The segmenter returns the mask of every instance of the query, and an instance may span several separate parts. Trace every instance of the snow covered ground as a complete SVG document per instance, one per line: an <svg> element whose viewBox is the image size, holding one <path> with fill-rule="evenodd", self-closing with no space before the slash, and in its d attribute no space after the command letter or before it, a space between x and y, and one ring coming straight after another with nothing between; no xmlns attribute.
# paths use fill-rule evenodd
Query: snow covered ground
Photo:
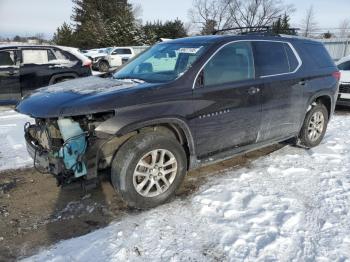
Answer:
<svg viewBox="0 0 350 262"><path fill-rule="evenodd" d="M260 158L246 167L226 170L213 176L208 183L196 193L186 199L179 199L160 207L133 215L126 216L107 227L78 238L64 241L24 261L167 261L337 261L349 261L350 257L350 139L350 115L344 116L337 115L333 118L323 143L319 147L309 150L287 146L267 156Z"/></svg>
<svg viewBox="0 0 350 262"><path fill-rule="evenodd" d="M0 144L1 142L0 151L0 171L8 169L12 169L25 167L31 165L33 161L29 156L26 149L24 137L24 124L32 119L24 115L19 114L12 110L8 109L0 109Z"/></svg>

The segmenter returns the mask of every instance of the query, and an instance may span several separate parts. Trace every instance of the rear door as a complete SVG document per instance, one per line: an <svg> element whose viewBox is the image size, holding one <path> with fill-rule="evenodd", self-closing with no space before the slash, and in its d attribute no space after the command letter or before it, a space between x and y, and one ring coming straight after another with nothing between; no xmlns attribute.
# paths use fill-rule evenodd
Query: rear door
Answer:
<svg viewBox="0 0 350 262"><path fill-rule="evenodd" d="M262 108L262 112L261 129L258 136L258 142L282 138L298 133L302 116L304 116L303 89L304 82L298 78L296 72L301 65L301 61L293 46L287 42L269 41L253 41L256 72L259 78L265 81L261 90Z"/></svg>
<svg viewBox="0 0 350 262"><path fill-rule="evenodd" d="M207 63L199 75L193 94L195 113L196 132L195 130L197 151L198 157L203 157L238 147L255 143L260 126L261 116L260 89L260 79L256 80L255 77L252 47L250 42L229 43L218 51Z"/></svg>
<svg viewBox="0 0 350 262"><path fill-rule="evenodd" d="M43 87L49 85L50 80L52 76L58 73L62 72L62 67L59 60L55 56L52 50L48 48L26 48L22 50L21 74L22 90L23 94L29 93L38 88Z"/></svg>
<svg viewBox="0 0 350 262"><path fill-rule="evenodd" d="M0 50L0 103L5 103L18 101L21 97L20 77L19 72L19 64L18 51L9 49L7 50Z"/></svg>

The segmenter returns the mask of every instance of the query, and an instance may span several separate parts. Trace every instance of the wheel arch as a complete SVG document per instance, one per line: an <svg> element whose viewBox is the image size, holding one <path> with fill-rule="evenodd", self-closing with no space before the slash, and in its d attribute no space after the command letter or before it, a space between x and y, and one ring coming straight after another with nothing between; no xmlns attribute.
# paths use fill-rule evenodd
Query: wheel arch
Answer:
<svg viewBox="0 0 350 262"><path fill-rule="evenodd" d="M190 128L186 122L186 121L179 118L169 117L164 118L158 118L140 122L136 122L125 124L121 126L116 123L109 123L106 125L102 124L95 129L97 135L102 137L106 135L113 135L118 137L122 137L127 135L131 133L135 133L144 132L145 130L149 130L153 128L161 127L168 130L174 134L176 138L183 146L187 146L188 152L191 155L195 155L195 145L193 135Z"/></svg>
<svg viewBox="0 0 350 262"><path fill-rule="evenodd" d="M54 84L57 79L68 77L66 78L74 78L72 79L78 78L78 74L71 72L73 73L68 73L56 74L52 76L51 77L49 82L49 86L50 85Z"/></svg>
<svg viewBox="0 0 350 262"><path fill-rule="evenodd" d="M335 106L335 102L332 100L334 100L330 94L325 92L326 93L320 93L316 94L310 98L308 105L308 107L314 103L315 102L319 102L323 104L324 104L327 109L328 113L328 118L330 119L333 113Z"/></svg>

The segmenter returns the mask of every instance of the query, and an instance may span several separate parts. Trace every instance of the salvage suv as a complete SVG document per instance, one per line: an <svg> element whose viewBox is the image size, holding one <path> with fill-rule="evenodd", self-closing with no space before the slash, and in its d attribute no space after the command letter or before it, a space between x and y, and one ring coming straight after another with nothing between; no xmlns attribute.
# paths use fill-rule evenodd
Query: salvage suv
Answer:
<svg viewBox="0 0 350 262"><path fill-rule="evenodd" d="M25 124L25 137L29 152L34 159L35 166L41 171L53 174L60 185L78 180L91 181L97 178L101 170L110 170L112 184L131 207L150 208L163 203L173 196L188 170L282 141L290 141L307 148L317 146L323 138L330 118L334 110L338 90L339 72L322 43L300 38L266 34L261 34L207 36L184 38L158 44L135 58L110 77L90 77L57 84L48 88L43 88L22 101L17 107L17 111L35 118L35 124Z"/></svg>

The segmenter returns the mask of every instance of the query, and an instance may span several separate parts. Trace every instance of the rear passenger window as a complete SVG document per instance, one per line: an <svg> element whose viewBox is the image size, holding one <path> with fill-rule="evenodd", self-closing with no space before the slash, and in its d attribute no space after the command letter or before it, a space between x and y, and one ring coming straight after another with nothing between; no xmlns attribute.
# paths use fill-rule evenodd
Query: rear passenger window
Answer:
<svg viewBox="0 0 350 262"><path fill-rule="evenodd" d="M120 55L128 54L132 54L131 50L129 49L117 49L113 51L112 54L113 55L117 54Z"/></svg>
<svg viewBox="0 0 350 262"><path fill-rule="evenodd" d="M243 42L237 43L230 44L221 49L207 64L204 69L204 82L205 86L209 86L222 84L245 80L252 79L255 77L254 66L251 44L248 42Z"/></svg>
<svg viewBox="0 0 350 262"><path fill-rule="evenodd" d="M290 72L290 68L284 43L279 42L275 42L256 41L254 44L255 65L258 76L267 76L281 74Z"/></svg>
<svg viewBox="0 0 350 262"><path fill-rule="evenodd" d="M40 65L43 64L47 64L49 60L49 57L48 50L41 50L37 49L33 50L27 49L28 50L23 50L22 53L23 64L36 64Z"/></svg>

